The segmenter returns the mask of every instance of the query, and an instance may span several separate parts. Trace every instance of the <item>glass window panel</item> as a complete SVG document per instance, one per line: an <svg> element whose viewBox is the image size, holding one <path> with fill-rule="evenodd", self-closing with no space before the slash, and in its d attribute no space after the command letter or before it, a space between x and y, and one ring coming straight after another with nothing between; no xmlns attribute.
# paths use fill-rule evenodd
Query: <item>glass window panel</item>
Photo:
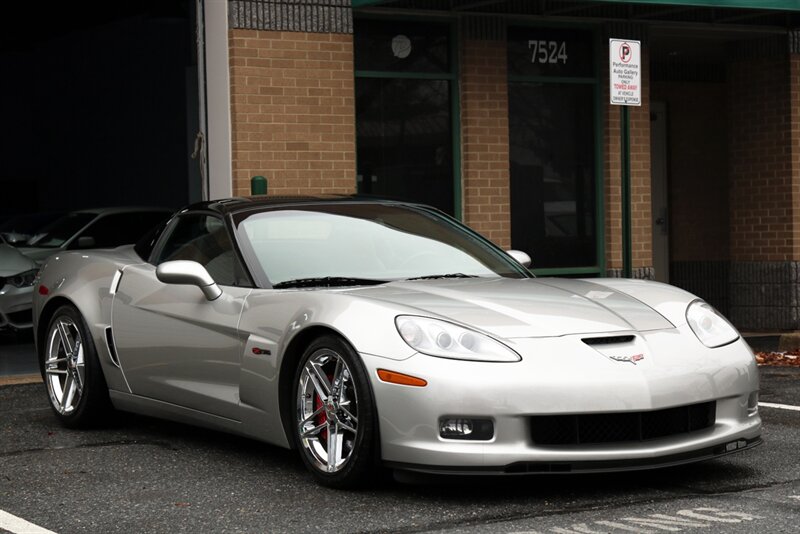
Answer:
<svg viewBox="0 0 800 534"><path fill-rule="evenodd" d="M512 247L529 253L533 259L536 268L597 266L596 243L596 212L594 138L594 86L582 84L557 84L511 83L509 87L509 110L511 187Z"/></svg>
<svg viewBox="0 0 800 534"><path fill-rule="evenodd" d="M593 34L589 31L581 30L523 27L508 28L508 71L509 75L531 76L594 77Z"/></svg>
<svg viewBox="0 0 800 534"><path fill-rule="evenodd" d="M450 214L454 212L450 82L443 80L357 78L356 82L358 191L363 194L369 194L430 204Z"/></svg>
<svg viewBox="0 0 800 534"><path fill-rule="evenodd" d="M399 20L381 21L370 19L363 19L354 21L354 39L355 69L365 71L416 72L425 73L450 73L449 40L449 27L445 24L412 22Z"/></svg>
<svg viewBox="0 0 800 534"><path fill-rule="evenodd" d="M223 285L246 285L243 271L237 259L223 221L219 218L203 214L194 214L190 213L179 217L167 236L155 262L159 264L166 261L181 260L195 261L205 267L216 283Z"/></svg>

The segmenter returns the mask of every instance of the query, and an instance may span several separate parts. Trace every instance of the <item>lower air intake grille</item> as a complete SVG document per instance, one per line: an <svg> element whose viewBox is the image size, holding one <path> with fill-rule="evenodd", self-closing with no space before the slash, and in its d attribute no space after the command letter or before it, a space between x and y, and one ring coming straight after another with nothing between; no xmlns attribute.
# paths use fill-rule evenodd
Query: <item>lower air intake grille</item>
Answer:
<svg viewBox="0 0 800 534"><path fill-rule="evenodd" d="M654 411L599 414L541 416L531 417L531 430L534 443L541 445L569 445L643 441L686 433L714 426L716 411L716 401L703 403Z"/></svg>

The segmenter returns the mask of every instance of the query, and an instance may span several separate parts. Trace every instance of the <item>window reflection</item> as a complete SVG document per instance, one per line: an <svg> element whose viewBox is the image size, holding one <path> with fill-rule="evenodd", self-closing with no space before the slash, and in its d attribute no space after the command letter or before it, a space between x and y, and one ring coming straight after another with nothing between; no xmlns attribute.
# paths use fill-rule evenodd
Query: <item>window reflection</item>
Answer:
<svg viewBox="0 0 800 534"><path fill-rule="evenodd" d="M358 167L358 193L371 194L431 204L448 213L453 214L453 183L450 96L450 82L445 80L423 80L380 78L357 78L356 85Z"/></svg>
<svg viewBox="0 0 800 534"><path fill-rule="evenodd" d="M597 265L595 211L593 86L584 84L536 83L510 83L509 88L509 110L511 186L512 248L528 251L535 259L536 268L592 266Z"/></svg>

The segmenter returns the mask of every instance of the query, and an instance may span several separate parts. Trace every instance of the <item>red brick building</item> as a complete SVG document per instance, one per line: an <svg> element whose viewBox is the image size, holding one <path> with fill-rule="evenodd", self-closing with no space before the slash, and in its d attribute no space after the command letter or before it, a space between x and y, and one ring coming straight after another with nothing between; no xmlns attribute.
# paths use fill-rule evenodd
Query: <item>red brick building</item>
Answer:
<svg viewBox="0 0 800 534"><path fill-rule="evenodd" d="M205 3L207 93L208 119L208 159L211 196L249 194L253 175L267 177L269 194L364 193L429 203L453 214L503 247L523 249L533 257L535 273L574 276L631 276L663 280L689 289L711 302L744 330L800 330L800 2L793 0L643 0L633 1L509 0L237 0ZM641 105L626 108L610 104L609 40L613 38L640 42Z"/></svg>

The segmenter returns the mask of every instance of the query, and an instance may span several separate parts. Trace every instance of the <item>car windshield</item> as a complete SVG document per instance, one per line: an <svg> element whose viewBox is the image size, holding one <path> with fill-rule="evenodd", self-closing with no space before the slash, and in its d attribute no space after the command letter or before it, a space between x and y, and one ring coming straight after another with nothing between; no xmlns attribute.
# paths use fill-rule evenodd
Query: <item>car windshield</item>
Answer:
<svg viewBox="0 0 800 534"><path fill-rule="evenodd" d="M525 277L530 275L503 252L457 223L435 211L421 207L374 203L336 203L332 204L273 209L256 213L243 213L236 217L237 233L244 252L255 272L274 286L301 287L325 285L355 285L404 279L474 277Z"/></svg>
<svg viewBox="0 0 800 534"><path fill-rule="evenodd" d="M70 213L44 227L38 234L34 236L28 241L27 245L32 246L46 248L56 248L60 247L80 230L92 221L98 215L90 213Z"/></svg>
<svg viewBox="0 0 800 534"><path fill-rule="evenodd" d="M18 247L23 245L44 226L63 216L63 213L51 212L45 212L43 213L34 213L16 216L0 224L0 236L4 237L8 243Z"/></svg>

